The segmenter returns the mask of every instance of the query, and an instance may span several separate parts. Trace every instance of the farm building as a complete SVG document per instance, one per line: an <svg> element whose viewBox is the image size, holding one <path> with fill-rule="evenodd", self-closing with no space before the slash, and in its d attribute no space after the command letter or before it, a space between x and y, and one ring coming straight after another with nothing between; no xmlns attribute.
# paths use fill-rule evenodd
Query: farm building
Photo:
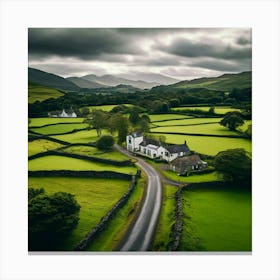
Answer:
<svg viewBox="0 0 280 280"><path fill-rule="evenodd" d="M72 108L70 110L66 110L64 109L61 111L57 111L49 112L48 115L49 117L53 117L70 118L76 118L77 116L77 115Z"/></svg>
<svg viewBox="0 0 280 280"><path fill-rule="evenodd" d="M179 175L184 175L189 173L195 171L203 170L207 168L207 163L201 160L199 156L199 155L194 154L196 155L192 155L180 158L177 158L170 163L170 169L175 172Z"/></svg>
<svg viewBox="0 0 280 280"><path fill-rule="evenodd" d="M170 162L179 157L191 154L186 142L180 145L168 145L164 144L159 141L145 137L141 132L134 132L129 135L127 135L126 140L127 146L127 150L153 159L156 158L162 159Z"/></svg>

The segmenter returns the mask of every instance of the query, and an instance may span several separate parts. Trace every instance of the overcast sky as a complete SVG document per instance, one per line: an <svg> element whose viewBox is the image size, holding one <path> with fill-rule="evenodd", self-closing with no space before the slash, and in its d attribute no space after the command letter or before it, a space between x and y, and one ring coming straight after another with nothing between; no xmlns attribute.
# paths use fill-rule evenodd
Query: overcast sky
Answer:
<svg viewBox="0 0 280 280"><path fill-rule="evenodd" d="M136 73L157 73L184 80L208 76L216 76L226 73L234 73L251 70L251 29L245 28L220 28L154 29L149 28L145 29L128 29L76 28L64 29L60 28L29 28L29 66L65 77L74 76L81 76L92 73L97 75L110 74L129 77Z"/></svg>

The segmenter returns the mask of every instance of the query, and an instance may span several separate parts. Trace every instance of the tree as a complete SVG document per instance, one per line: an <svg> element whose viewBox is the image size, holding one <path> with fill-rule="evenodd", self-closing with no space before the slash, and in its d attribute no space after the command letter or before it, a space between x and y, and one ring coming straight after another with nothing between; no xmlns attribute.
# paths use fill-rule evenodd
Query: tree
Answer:
<svg viewBox="0 0 280 280"><path fill-rule="evenodd" d="M110 130L113 131L117 131L118 133L118 143L121 144L126 140L126 137L128 133L128 129L129 125L128 119L121 114L116 114L110 117Z"/></svg>
<svg viewBox="0 0 280 280"><path fill-rule="evenodd" d="M129 117L129 121L134 125L135 125L140 121L140 117L138 111L133 108L130 113Z"/></svg>
<svg viewBox="0 0 280 280"><path fill-rule="evenodd" d="M210 107L208 112L210 116L211 115L215 115L215 107L211 106L213 107Z"/></svg>
<svg viewBox="0 0 280 280"><path fill-rule="evenodd" d="M102 132L102 128L105 128L107 125L108 116L105 111L99 110L94 110L85 121L87 123L91 126L89 127L95 128L97 132L97 134L100 138Z"/></svg>
<svg viewBox="0 0 280 280"><path fill-rule="evenodd" d="M103 135L105 136L101 136L98 140L97 139L96 146L99 150L103 150L104 151L112 149L112 147L114 143L114 138L110 135Z"/></svg>
<svg viewBox="0 0 280 280"><path fill-rule="evenodd" d="M239 181L246 182L251 181L251 158L249 157L244 149L231 149L224 151L220 152L215 156L213 164L216 170L223 174L224 181L228 181L241 182Z"/></svg>
<svg viewBox="0 0 280 280"><path fill-rule="evenodd" d="M43 189L37 190L29 189L28 208L28 220L29 242L29 249L40 249L45 248L56 240L62 239L66 235L70 233L78 224L80 206L77 202L72 194L62 192L58 192L51 195L46 195Z"/></svg>
<svg viewBox="0 0 280 280"><path fill-rule="evenodd" d="M243 125L244 123L244 119L243 121L242 114L240 112L234 111L232 112L228 112L225 116L220 122L221 125L230 129L231 130L235 131L237 127Z"/></svg>
<svg viewBox="0 0 280 280"><path fill-rule="evenodd" d="M80 109L81 116L83 117L87 117L89 115L90 111L88 107L84 107Z"/></svg>

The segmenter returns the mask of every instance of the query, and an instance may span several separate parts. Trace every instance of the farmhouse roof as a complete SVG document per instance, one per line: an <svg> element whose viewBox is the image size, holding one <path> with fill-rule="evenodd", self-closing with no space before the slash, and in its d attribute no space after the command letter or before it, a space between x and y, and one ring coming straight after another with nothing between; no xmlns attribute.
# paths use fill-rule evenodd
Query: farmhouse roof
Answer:
<svg viewBox="0 0 280 280"><path fill-rule="evenodd" d="M168 150L170 153L174 154L175 153L179 153L183 152L187 153L190 152L189 148L186 144L183 144L179 145L169 145L165 147L167 151Z"/></svg>
<svg viewBox="0 0 280 280"><path fill-rule="evenodd" d="M157 147L161 146L159 141L149 138L145 138L147 137L143 138L143 140L139 145L146 147L146 146L150 145L159 146Z"/></svg>
<svg viewBox="0 0 280 280"><path fill-rule="evenodd" d="M135 138L143 136L143 133L139 131L135 131L137 132L132 132L131 135L134 139Z"/></svg>
<svg viewBox="0 0 280 280"><path fill-rule="evenodd" d="M192 155L185 157L177 158L174 160L173 160L171 164L174 166L179 167L185 167L193 165L202 164L206 163L204 162L200 159L199 155Z"/></svg>

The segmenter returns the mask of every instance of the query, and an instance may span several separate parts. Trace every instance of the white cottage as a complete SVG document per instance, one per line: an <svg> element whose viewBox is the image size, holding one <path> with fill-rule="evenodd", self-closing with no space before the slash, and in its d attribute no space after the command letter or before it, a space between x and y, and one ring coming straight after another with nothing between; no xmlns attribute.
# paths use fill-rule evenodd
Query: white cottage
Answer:
<svg viewBox="0 0 280 280"><path fill-rule="evenodd" d="M144 137L141 132L134 132L129 135L127 135L126 140L127 146L127 150L153 159L156 158L165 160L169 162L179 157L182 157L190 154L190 150L185 141L185 143L181 145L166 145L156 140Z"/></svg>

